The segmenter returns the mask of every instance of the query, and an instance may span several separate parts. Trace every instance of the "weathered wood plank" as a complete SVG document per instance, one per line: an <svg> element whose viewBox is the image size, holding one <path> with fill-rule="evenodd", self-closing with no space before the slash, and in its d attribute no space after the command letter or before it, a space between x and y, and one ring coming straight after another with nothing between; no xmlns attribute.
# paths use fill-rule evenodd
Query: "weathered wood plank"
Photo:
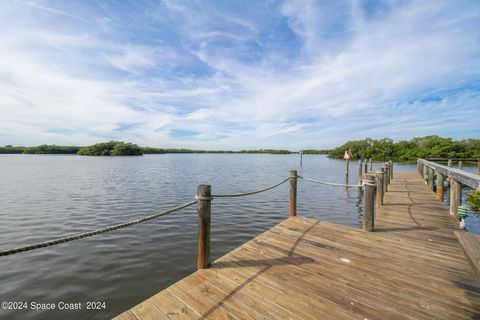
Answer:
<svg viewBox="0 0 480 320"><path fill-rule="evenodd" d="M451 160L449 160L449 165L447 166L443 165L433 162L420 159L419 162L427 167L432 169L438 172L446 177L449 177L456 181L460 182L462 184L470 187L474 189L480 189L480 176L460 169L455 169L451 167Z"/></svg>
<svg viewBox="0 0 480 320"><path fill-rule="evenodd" d="M384 198L384 205L376 209L375 232L365 232L358 229L300 216L290 218L213 262L211 268L198 271L124 313L118 319L235 319L421 319L476 319L480 314L480 284L464 253L465 249L473 253L477 266L480 262L480 247L476 243L477 237L460 232L461 241L457 241L458 222L417 174L396 173Z"/></svg>
<svg viewBox="0 0 480 320"><path fill-rule="evenodd" d="M480 276L480 235L472 234L468 232L464 231L455 231L455 235L456 235L469 262L475 272Z"/></svg>

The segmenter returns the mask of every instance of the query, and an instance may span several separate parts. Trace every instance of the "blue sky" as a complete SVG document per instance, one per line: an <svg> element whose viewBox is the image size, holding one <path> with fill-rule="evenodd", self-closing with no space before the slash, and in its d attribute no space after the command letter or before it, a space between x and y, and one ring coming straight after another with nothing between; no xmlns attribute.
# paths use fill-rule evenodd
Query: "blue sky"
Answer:
<svg viewBox="0 0 480 320"><path fill-rule="evenodd" d="M287 148L293 150L331 147L352 139L389 137L397 140L432 134L457 138L480 137L480 1L232 1L180 1L172 0L138 1L27 1L1 0L0 6L0 144L31 145L46 143L83 145L111 139L134 142L141 145L206 149Z"/></svg>

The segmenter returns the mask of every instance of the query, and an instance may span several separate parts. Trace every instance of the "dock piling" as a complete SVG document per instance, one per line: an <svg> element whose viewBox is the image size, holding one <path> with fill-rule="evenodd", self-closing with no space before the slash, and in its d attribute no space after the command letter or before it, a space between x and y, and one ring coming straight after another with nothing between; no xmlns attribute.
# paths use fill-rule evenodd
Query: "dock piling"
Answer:
<svg viewBox="0 0 480 320"><path fill-rule="evenodd" d="M198 233L198 246L197 269L205 269L209 267L210 263L210 244L211 222L211 185L197 185L197 211Z"/></svg>
<svg viewBox="0 0 480 320"><path fill-rule="evenodd" d="M383 205L383 199L384 195L383 188L383 175L382 171L376 171L376 183L377 187L376 194L376 206L377 208Z"/></svg>
<svg viewBox="0 0 480 320"><path fill-rule="evenodd" d="M375 174L366 174L364 179L366 180L364 195L364 209L363 230L369 232L374 231L374 205L375 183Z"/></svg>
<svg viewBox="0 0 480 320"><path fill-rule="evenodd" d="M434 170L432 168L428 168L428 185L431 190L434 191Z"/></svg>
<svg viewBox="0 0 480 320"><path fill-rule="evenodd" d="M383 194L388 191L387 174L387 169L385 165L384 165L379 169L382 171L382 175L383 189L382 187Z"/></svg>
<svg viewBox="0 0 480 320"><path fill-rule="evenodd" d="M390 179L393 179L393 161L391 160L389 161L390 169Z"/></svg>
<svg viewBox="0 0 480 320"><path fill-rule="evenodd" d="M361 158L358 162L358 183L361 184L362 182L362 162ZM366 174L366 171L365 172Z"/></svg>
<svg viewBox="0 0 480 320"><path fill-rule="evenodd" d="M458 207L460 206L461 198L461 184L453 179L451 177L450 182L450 214L458 218Z"/></svg>
<svg viewBox="0 0 480 320"><path fill-rule="evenodd" d="M293 217L296 216L296 212L297 192L297 172L296 170L292 170L290 171L289 172L289 217Z"/></svg>
<svg viewBox="0 0 480 320"><path fill-rule="evenodd" d="M437 179L436 186L436 193L438 198L443 202L444 187L444 183L445 177L441 174L442 173L436 172Z"/></svg>
<svg viewBox="0 0 480 320"><path fill-rule="evenodd" d="M349 159L344 160L346 161L346 166L345 179L346 183L348 183L349 169Z"/></svg>

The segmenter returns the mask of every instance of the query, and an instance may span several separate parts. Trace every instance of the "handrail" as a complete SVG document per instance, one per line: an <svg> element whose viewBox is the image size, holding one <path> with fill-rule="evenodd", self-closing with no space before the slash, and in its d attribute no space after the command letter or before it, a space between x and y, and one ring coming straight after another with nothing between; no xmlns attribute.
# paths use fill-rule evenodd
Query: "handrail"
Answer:
<svg viewBox="0 0 480 320"><path fill-rule="evenodd" d="M89 231L68 235L54 239L2 250L0 248L0 257L51 246L92 236L124 228L147 221L152 220L191 206L197 203L198 241L198 256L197 263L198 269L208 268L210 263L210 235L211 213L211 203L213 199L217 198L238 197L256 194L268 191L281 185L289 180L289 217L296 217L297 179L303 179L315 183L334 186L365 188L364 192L365 204L364 220L363 229L366 231L373 231L374 216L373 211L374 196L375 190L379 183L377 173L367 173L367 166L365 166L365 179L359 180L360 183L356 185L333 183L300 176L298 175L296 170L289 171L288 177L273 185L263 189L249 192L230 194L211 194L211 185L198 185L196 195L194 200L173 208L141 218ZM383 168L383 176L387 178L379 181L385 180L389 184L389 177L393 177L393 163L387 161ZM383 189L382 193L387 189Z"/></svg>
<svg viewBox="0 0 480 320"><path fill-rule="evenodd" d="M103 233L105 233L123 228L143 222L155 219L159 217L167 215L174 212L190 206L198 202L195 200L184 204L143 218L132 220L127 222L98 229L91 231L74 234L51 240L22 246L9 249L1 250L0 252L0 256L4 256L13 254L32 250L51 246L67 242L84 238Z"/></svg>
<svg viewBox="0 0 480 320"><path fill-rule="evenodd" d="M423 159L419 159L418 163L434 170L439 173L443 175L451 178L459 182L463 185L469 186L474 189L480 190L480 175L468 172L463 170L450 167L443 165L430 161Z"/></svg>
<svg viewBox="0 0 480 320"><path fill-rule="evenodd" d="M262 189L255 191L241 193L229 194L217 194L211 195L211 198L221 198L240 197L245 196L252 195L265 192L275 188L281 185L289 180L289 178L285 178L285 179L278 183L272 186Z"/></svg>
<svg viewBox="0 0 480 320"><path fill-rule="evenodd" d="M284 183L290 179L286 178L279 183L264 189L251 192L221 195L213 195L208 199L203 198L196 195L195 200L173 208L141 218L132 220L122 223L93 230L64 236L54 239L13 248L0 250L0 256L5 256L51 246L100 234L124 228L161 217L182 209L189 207L201 200L210 200L214 198L225 197L237 197L261 193L272 189Z"/></svg>
<svg viewBox="0 0 480 320"><path fill-rule="evenodd" d="M432 157L425 160L430 161L446 161L450 160L455 161L466 161L475 162L480 161L480 159L478 158L448 158L436 157Z"/></svg>
<svg viewBox="0 0 480 320"><path fill-rule="evenodd" d="M298 178L314 183L325 185L333 186L348 187L363 187L366 183L364 182L360 184L356 184L354 185L350 184L334 183L325 181L317 180L312 178L304 177L299 175Z"/></svg>

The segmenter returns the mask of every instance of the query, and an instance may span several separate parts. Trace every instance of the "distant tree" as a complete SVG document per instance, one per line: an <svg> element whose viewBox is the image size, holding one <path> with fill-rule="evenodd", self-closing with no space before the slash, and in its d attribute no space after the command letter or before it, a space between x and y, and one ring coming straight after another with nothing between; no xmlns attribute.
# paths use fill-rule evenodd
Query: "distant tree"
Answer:
<svg viewBox="0 0 480 320"><path fill-rule="evenodd" d="M24 152L25 148L26 147L17 147L10 145L5 145L4 147L0 147L0 154L19 154Z"/></svg>
<svg viewBox="0 0 480 320"><path fill-rule="evenodd" d="M89 146L80 148L78 152L79 155L100 156L134 156L143 155L142 150L139 146L135 144L122 142L118 141L111 141L107 142L99 143Z"/></svg>
<svg viewBox="0 0 480 320"><path fill-rule="evenodd" d="M387 138L376 140L369 138L362 140L349 141L329 152L329 157L333 158L342 159L344 150L352 149L352 159L360 159L371 158L375 160L386 160L391 159L397 161L402 161L415 160L419 158L446 157L445 158L480 158L480 139L475 139L455 140L432 135L433 136L417 137L407 141L402 140L397 142Z"/></svg>
<svg viewBox="0 0 480 320"><path fill-rule="evenodd" d="M28 154L75 154L79 151L80 147L72 146L67 146L47 145L38 145L40 146L30 147L25 147L25 148L23 153Z"/></svg>

